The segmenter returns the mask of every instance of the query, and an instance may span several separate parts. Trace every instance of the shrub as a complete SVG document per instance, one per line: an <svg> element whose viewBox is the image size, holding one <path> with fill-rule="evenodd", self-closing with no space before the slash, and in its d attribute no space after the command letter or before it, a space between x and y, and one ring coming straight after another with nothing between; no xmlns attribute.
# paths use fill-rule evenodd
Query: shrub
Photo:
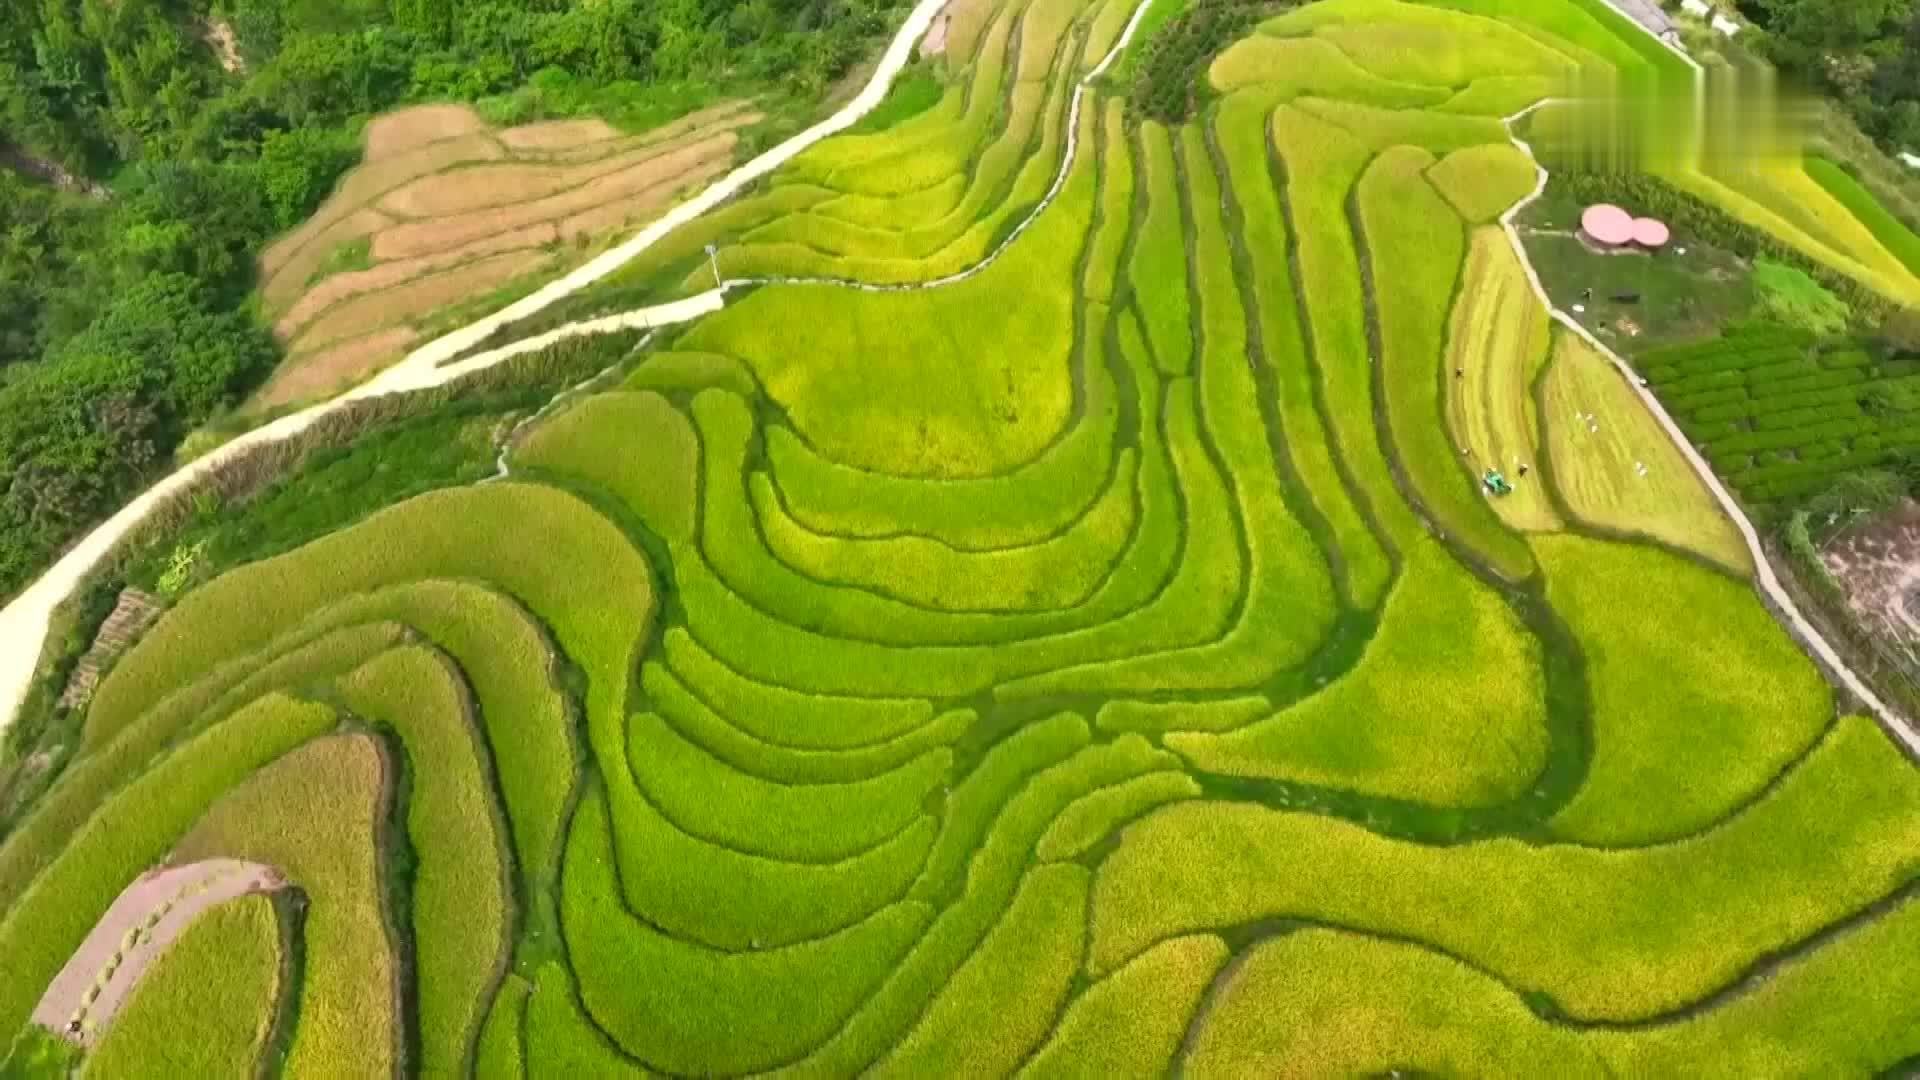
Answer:
<svg viewBox="0 0 1920 1080"><path fill-rule="evenodd" d="M1799 326L1822 336L1834 335L1844 331L1851 317L1848 305L1799 269L1762 258L1754 262L1753 277L1763 307L1769 317L1790 325Z"/></svg>

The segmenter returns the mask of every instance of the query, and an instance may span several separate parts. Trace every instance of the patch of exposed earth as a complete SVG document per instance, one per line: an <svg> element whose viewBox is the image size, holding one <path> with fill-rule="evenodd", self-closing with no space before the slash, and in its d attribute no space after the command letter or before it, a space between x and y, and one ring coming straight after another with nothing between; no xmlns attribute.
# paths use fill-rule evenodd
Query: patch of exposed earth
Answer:
<svg viewBox="0 0 1920 1080"><path fill-rule="evenodd" d="M32 1015L33 1022L83 1048L91 1049L148 969L198 917L216 905L254 893L277 891L288 884L276 869L256 863L218 857L185 865L151 869L123 890L47 988Z"/></svg>
<svg viewBox="0 0 1920 1080"><path fill-rule="evenodd" d="M1829 571L1842 586L1852 611L1870 631L1910 652L1920 644L1920 503L1909 499L1883 516L1843 530L1826 544L1820 554Z"/></svg>

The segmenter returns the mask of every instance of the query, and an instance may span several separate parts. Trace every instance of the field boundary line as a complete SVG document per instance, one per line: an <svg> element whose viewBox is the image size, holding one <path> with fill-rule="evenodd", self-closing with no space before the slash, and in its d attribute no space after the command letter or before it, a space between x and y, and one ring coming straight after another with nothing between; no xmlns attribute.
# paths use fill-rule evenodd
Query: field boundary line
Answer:
<svg viewBox="0 0 1920 1080"><path fill-rule="evenodd" d="M1757 530L1712 469L1632 366L1568 313L1556 306L1546 291L1514 223L1517 215L1545 194L1549 173L1534 154L1531 146L1512 129L1516 123L1538 109L1564 100L1549 98L1505 118L1509 141L1533 162L1537 177L1533 191L1501 215L1500 224L1524 269L1533 292L1554 321L1571 330L1615 367L1735 524L1747 546L1755 568L1754 581L1805 648L1855 696L1873 712L1880 725L1913 756L1920 756L1920 731L1882 700L1851 668L1814 625L1806 619L1779 580L1761 544Z"/></svg>
<svg viewBox="0 0 1920 1080"><path fill-rule="evenodd" d="M0 738L10 727L30 689L54 611L135 526L167 499L215 469L254 448L294 436L327 415L361 399L435 387L516 355L502 349L443 367L439 366L509 323L523 319L609 275L677 229L726 202L748 186L826 138L846 130L880 104L947 0L919 0L891 41L865 87L839 111L726 174L691 199L676 206L628 240L518 302L415 349L400 362L357 388L244 434L161 479L87 534L0 611ZM707 298L698 297L620 316L644 326L665 325L719 309L724 289ZM1143 0L1128 35L1146 8Z"/></svg>

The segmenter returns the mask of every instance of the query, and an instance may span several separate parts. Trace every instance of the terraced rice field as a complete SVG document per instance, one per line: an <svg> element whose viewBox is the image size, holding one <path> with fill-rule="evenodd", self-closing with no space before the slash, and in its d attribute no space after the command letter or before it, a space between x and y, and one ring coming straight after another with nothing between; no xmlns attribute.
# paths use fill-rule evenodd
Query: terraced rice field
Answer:
<svg viewBox="0 0 1920 1080"><path fill-rule="evenodd" d="M1579 78L1616 84L1645 76L1642 44L1597 2L1325 0L1272 20L1213 64L1218 99L1178 129L1130 122L1110 88L1080 86L1122 32L1122 0L971 0L947 29L940 101L891 127L828 140L752 193L635 260L617 295L707 287L701 244L724 234L723 274L908 285L979 267L961 282L915 290L767 280L519 433L503 480L418 496L290 553L235 569L184 596L101 681L74 765L0 847L0 1028L18 1030L50 978L125 884L155 862L231 855L279 866L308 902L276 943L253 912L211 921L153 976L158 1012L212 934L244 962L201 1059L308 1076L470 1073L497 1077L695 1075L1362 1075L1396 1070L1493 1075L1874 1075L1920 1053L1920 768L1839 695L1760 602L1739 536L1611 367L1551 326L1495 219L1532 185L1499 117ZM151 1024L130 1010L99 1051L123 1061ZM1520 487L1497 499L1479 481L1493 461ZM552 151L575 131L500 138Z"/></svg>
<svg viewBox="0 0 1920 1080"><path fill-rule="evenodd" d="M270 246L260 258L262 303L289 355L252 402L270 408L330 395L400 357L448 307L571 265L582 247L629 230L729 168L740 129L760 119L745 103L708 108L652 131L627 136L598 121L553 121L494 131L466 106L428 105L388 113L368 124L361 165L344 176L333 194L308 221Z"/></svg>

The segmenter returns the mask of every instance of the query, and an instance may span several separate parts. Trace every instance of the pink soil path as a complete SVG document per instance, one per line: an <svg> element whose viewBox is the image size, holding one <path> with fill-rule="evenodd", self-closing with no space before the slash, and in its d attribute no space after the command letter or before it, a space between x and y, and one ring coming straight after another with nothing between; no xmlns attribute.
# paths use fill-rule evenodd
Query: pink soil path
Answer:
<svg viewBox="0 0 1920 1080"><path fill-rule="evenodd" d="M147 970L201 914L220 904L249 894L277 891L288 884L278 871L261 864L221 858L150 870L124 889L48 987L31 1017L33 1022L84 1048L92 1048Z"/></svg>

